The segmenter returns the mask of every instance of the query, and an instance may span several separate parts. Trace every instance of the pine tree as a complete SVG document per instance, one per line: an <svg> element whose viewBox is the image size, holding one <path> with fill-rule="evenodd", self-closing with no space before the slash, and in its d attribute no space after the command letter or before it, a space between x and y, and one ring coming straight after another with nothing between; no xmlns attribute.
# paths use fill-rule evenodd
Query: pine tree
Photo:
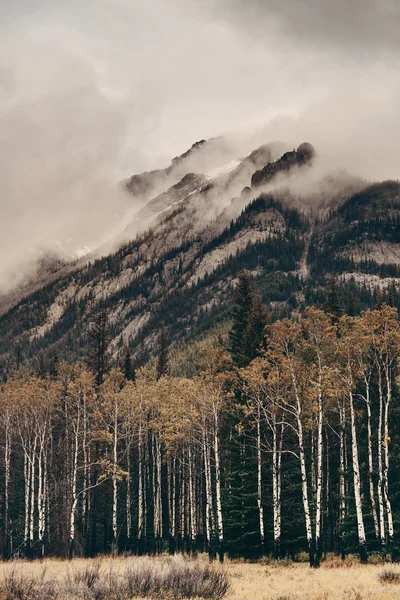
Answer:
<svg viewBox="0 0 400 600"><path fill-rule="evenodd" d="M248 434L245 436L244 427L240 424L232 438L229 455L231 464L225 514L225 544L227 552L230 558L242 557L252 559L259 557L262 553L257 502L257 491L256 460L254 448L248 441Z"/></svg>
<svg viewBox="0 0 400 600"><path fill-rule="evenodd" d="M256 295L254 298L248 320L248 324L244 333L243 347L246 360L249 363L258 356L259 356L265 344L266 327L270 321L270 315L266 306L264 305L260 296Z"/></svg>
<svg viewBox="0 0 400 600"><path fill-rule="evenodd" d="M94 372L96 377L96 384L100 386L103 382L106 374L110 368L110 359L108 353L108 349L110 341L110 334L107 309L99 309L90 320L87 341L87 347L86 362L90 370Z"/></svg>
<svg viewBox="0 0 400 600"><path fill-rule="evenodd" d="M346 309L346 311L348 315L352 317L356 316L357 312L355 302L355 298L354 293L351 289L348 295L347 311Z"/></svg>
<svg viewBox="0 0 400 600"><path fill-rule="evenodd" d="M135 371L130 350L127 348L125 353L123 369L124 375L126 380L135 382L134 381L136 380L136 375Z"/></svg>
<svg viewBox="0 0 400 600"><path fill-rule="evenodd" d="M166 334L164 326L163 326L160 334L158 343L158 347L157 370L156 368L157 376L157 380L164 376L168 375L169 371L169 352Z"/></svg>
<svg viewBox="0 0 400 600"><path fill-rule="evenodd" d="M240 367L246 366L250 362L246 354L246 331L249 325L249 320L253 302L252 286L250 276L244 271L239 274L239 280L235 292L232 314L233 318L233 324L229 335L230 339L230 350L234 363Z"/></svg>
<svg viewBox="0 0 400 600"><path fill-rule="evenodd" d="M49 361L48 370L50 376L54 378L56 378L58 374L60 361L57 352L53 352L50 357Z"/></svg>
<svg viewBox="0 0 400 600"><path fill-rule="evenodd" d="M47 377L48 372L46 362L42 353L39 357L38 362L37 374L38 378L43 379Z"/></svg>
<svg viewBox="0 0 400 600"><path fill-rule="evenodd" d="M393 281L388 290L387 299L387 304L392 307L395 307L396 305L396 300L395 302L396 294L396 288L394 282L393 284Z"/></svg>
<svg viewBox="0 0 400 600"><path fill-rule="evenodd" d="M335 277L333 275L330 279L327 293L327 297L326 302L324 306L324 311L332 316L332 321L335 322L342 316L343 311L341 305L341 301Z"/></svg>

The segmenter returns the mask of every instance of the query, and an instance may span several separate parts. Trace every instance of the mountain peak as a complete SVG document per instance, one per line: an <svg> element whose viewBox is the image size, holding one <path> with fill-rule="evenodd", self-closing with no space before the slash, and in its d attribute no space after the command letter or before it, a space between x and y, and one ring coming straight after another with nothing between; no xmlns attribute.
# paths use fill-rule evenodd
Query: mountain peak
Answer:
<svg viewBox="0 0 400 600"><path fill-rule="evenodd" d="M252 187L256 187L270 183L272 179L280 173L287 172L296 167L311 164L316 152L311 143L304 142L295 150L283 154L281 158L275 162L269 163L262 169L255 172L252 177L251 183Z"/></svg>

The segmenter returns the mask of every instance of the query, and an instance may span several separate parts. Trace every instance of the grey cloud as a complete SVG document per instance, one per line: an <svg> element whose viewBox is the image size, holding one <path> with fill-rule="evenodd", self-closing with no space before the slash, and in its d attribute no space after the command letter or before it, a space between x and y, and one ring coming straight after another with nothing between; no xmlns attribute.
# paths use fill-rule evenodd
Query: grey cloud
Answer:
<svg viewBox="0 0 400 600"><path fill-rule="evenodd" d="M222 17L234 20L239 28L250 27L250 31L266 35L276 27L282 34L315 47L335 47L337 52L346 52L350 48L361 51L359 57L373 54L379 48L400 49L400 37L398 33L400 25L400 4L397 0L241 0L210 0L214 8Z"/></svg>
<svg viewBox="0 0 400 600"><path fill-rule="evenodd" d="M116 184L124 177L143 170L163 166L198 140L240 130L241 156L251 151L257 145L277 139L295 146L306 139L314 144L330 165L342 164L369 178L398 176L400 114L399 103L400 75L398 50L399 5L397 1L345 0L264 0L69 0L3 0L0 9L0 284L5 287L11 272L25 273L23 267L45 250L60 242L70 250L102 243L134 209L131 198L121 193Z"/></svg>

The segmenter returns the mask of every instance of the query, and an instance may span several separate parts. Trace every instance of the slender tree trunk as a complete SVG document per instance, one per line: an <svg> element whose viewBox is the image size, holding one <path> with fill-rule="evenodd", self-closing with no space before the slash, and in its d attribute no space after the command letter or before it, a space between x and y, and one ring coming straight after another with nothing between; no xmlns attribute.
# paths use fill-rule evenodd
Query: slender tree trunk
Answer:
<svg viewBox="0 0 400 600"><path fill-rule="evenodd" d="M113 473L112 477L113 495L112 520L113 538L113 552L118 552L118 525L117 521L118 511L118 480L117 476L118 462L118 408L117 403L115 403L114 410L113 439Z"/></svg>
<svg viewBox="0 0 400 600"><path fill-rule="evenodd" d="M36 465L36 456L37 440L37 436L35 435L33 447L32 451L31 466L31 492L30 515L30 519L29 536L30 548L32 552L34 541L34 527L35 503L35 491L36 487L35 483L36 471L35 469Z"/></svg>
<svg viewBox="0 0 400 600"><path fill-rule="evenodd" d="M138 441L138 529L137 534L138 546L137 550L139 555L143 554L143 537L144 515L144 497L143 474L143 449L142 430L142 426L143 425L139 424Z"/></svg>
<svg viewBox="0 0 400 600"><path fill-rule="evenodd" d="M69 558L72 559L74 554L75 532L75 519L78 500L77 487L77 475L78 467L79 445L80 421L80 413L78 408L78 414L74 434L74 451L72 463L72 470L71 503L70 513L69 534Z"/></svg>
<svg viewBox="0 0 400 600"><path fill-rule="evenodd" d="M83 393L83 437L82 441L83 461L83 479L82 502L82 531L84 540L86 540L88 532L88 498L89 478L88 459L87 436L87 414L86 395L87 394Z"/></svg>
<svg viewBox="0 0 400 600"><path fill-rule="evenodd" d="M128 546L129 550L131 549L132 527L132 507L131 484L132 479L131 470L131 441L130 434L129 432L126 451L127 455L127 478L126 509L126 523Z"/></svg>
<svg viewBox="0 0 400 600"><path fill-rule="evenodd" d="M351 425L352 447L353 474L354 478L354 491L357 523L359 547L360 551L360 559L362 563L366 563L368 560L365 532L362 510L361 491L360 480L360 472L358 452L357 436L354 409L354 403L352 391L350 389L349 391Z"/></svg>
<svg viewBox="0 0 400 600"><path fill-rule="evenodd" d="M264 537L265 539L264 526L263 501L262 494L262 463L261 440L261 412L260 407L258 404L257 425L257 501L259 513L260 542L261 548L261 556L265 555L264 554ZM274 511L275 509L275 502L274 504ZM274 458L275 461L275 455Z"/></svg>
<svg viewBox="0 0 400 600"><path fill-rule="evenodd" d="M319 384L317 430L317 471L316 486L317 484L316 493L316 518L315 533L316 561L315 566L319 568L320 564L322 550L321 549L321 533L322 511L322 490L323 468L323 418L322 395L322 388L321 390L322 383L320 378ZM319 370L321 373L321 368L319 364Z"/></svg>
<svg viewBox="0 0 400 600"><path fill-rule="evenodd" d="M373 476L373 462L372 439L371 414L371 404L370 395L369 382L366 382L366 395L367 417L367 431L368 453L368 463L369 485L369 492L371 504L371 509L373 517L374 523L375 535L378 540L380 539L379 525L376 507L375 494Z"/></svg>
<svg viewBox="0 0 400 600"><path fill-rule="evenodd" d="M212 500L211 487L210 476L211 470L209 464L209 454L207 445L206 436L205 432L203 432L203 452L204 466L205 478L206 496L205 517L206 539L206 547L209 553L209 558L212 559L211 515L212 505Z"/></svg>
<svg viewBox="0 0 400 600"><path fill-rule="evenodd" d="M189 513L190 521L191 552L195 552L196 548L196 540L197 536L196 527L196 523L195 492L193 478L192 450L189 443L188 452L189 474L189 499L190 515Z"/></svg>
<svg viewBox="0 0 400 600"><path fill-rule="evenodd" d="M5 534L5 546L3 554L6 559L10 557L10 551L9 508L9 495L10 485L11 463L11 435L9 419L7 418L5 434L5 480L4 503L4 516L5 524L4 528Z"/></svg>
<svg viewBox="0 0 400 600"><path fill-rule="evenodd" d="M29 518L30 510L29 512L30 502L30 494L31 478L30 461L27 449L25 447L24 452L24 471L25 493L25 518L24 541L25 553L28 554L29 552Z"/></svg>
<svg viewBox="0 0 400 600"><path fill-rule="evenodd" d="M276 420L274 417L272 428L272 471L273 505L273 534L274 538L273 543L273 555L275 560L279 560L280 556L280 488L279 481L280 473L280 453L278 449L277 431Z"/></svg>
<svg viewBox="0 0 400 600"><path fill-rule="evenodd" d="M339 408L340 422L340 454L339 458L340 462L339 485L339 533L340 547L342 560L345 560L345 555L343 535L343 530L346 514L346 488L345 481L346 459L345 431L346 423L346 413L344 404L340 404Z"/></svg>
<svg viewBox="0 0 400 600"><path fill-rule="evenodd" d="M389 483L388 479L389 467L389 456L390 458L389 447L390 440L389 431L389 411L392 393L391 390L390 365L385 365L386 387L386 395L384 409L384 461L383 484L383 490L387 516L388 528L388 539L392 560L392 561L396 561L396 554L394 546L394 534L393 517L389 492Z"/></svg>
<svg viewBox="0 0 400 600"><path fill-rule="evenodd" d="M224 546L223 523L222 509L221 496L221 475L220 460L219 449L218 426L218 415L215 409L214 415L215 419L214 440L215 465L216 475L216 493L217 515L218 530L219 548L219 558L220 562L224 562Z"/></svg>
<svg viewBox="0 0 400 600"><path fill-rule="evenodd" d="M169 519L169 526L170 530L169 537L169 551L170 555L174 555L176 550L176 460L175 456L168 460L169 474L168 479L170 487L169 496L170 500Z"/></svg>
<svg viewBox="0 0 400 600"><path fill-rule="evenodd" d="M383 467L382 450L383 442L382 438L383 422L383 397L382 376L380 367L378 365L378 378L379 400L379 409L377 449L378 453L378 488L377 490L378 494L379 516L380 539L383 553L386 554L386 543L385 520L384 513L383 490Z"/></svg>

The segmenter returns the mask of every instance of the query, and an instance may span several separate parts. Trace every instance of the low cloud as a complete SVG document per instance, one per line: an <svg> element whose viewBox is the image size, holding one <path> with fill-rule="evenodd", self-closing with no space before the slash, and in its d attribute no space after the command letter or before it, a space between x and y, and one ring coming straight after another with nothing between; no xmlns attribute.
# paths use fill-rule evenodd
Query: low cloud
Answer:
<svg viewBox="0 0 400 600"><path fill-rule="evenodd" d="M6 0L0 9L0 289L5 290L20 280L39 256L53 249L72 255L103 244L126 224L141 202L124 193L118 181L136 172L167 165L172 157L186 150L195 140L226 134L236 142L238 155L244 156L257 146L277 139L294 147L306 140L315 145L326 170L344 168L367 179L399 178L400 132L399 6L396 0L360 0L334 3L327 0L245 0L206 0L202 2L175 0L93 0L65 3L43 0L14 2Z"/></svg>

